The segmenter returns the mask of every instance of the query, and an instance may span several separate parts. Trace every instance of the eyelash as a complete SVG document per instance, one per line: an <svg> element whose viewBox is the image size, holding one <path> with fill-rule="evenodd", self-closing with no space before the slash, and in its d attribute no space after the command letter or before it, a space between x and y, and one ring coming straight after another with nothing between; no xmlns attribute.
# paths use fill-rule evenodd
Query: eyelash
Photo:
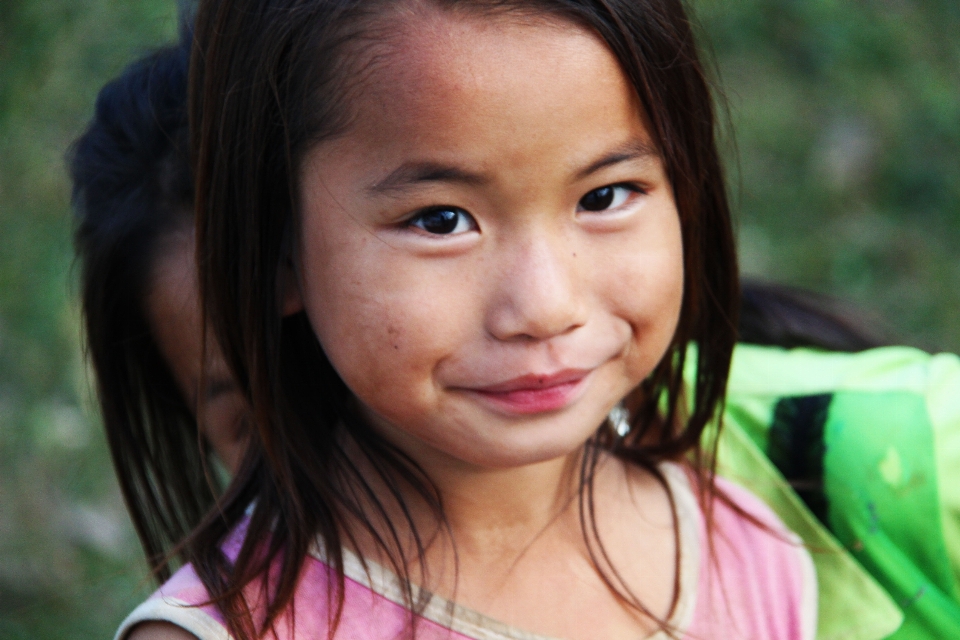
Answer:
<svg viewBox="0 0 960 640"><path fill-rule="evenodd" d="M405 226L419 229L428 235L437 236L448 236L459 235L468 231L477 230L477 224L474 218L465 210L459 207L442 205L427 208L419 211L406 221ZM429 223L424 222L431 215L438 216L434 222L448 226L452 221L454 226L447 231L432 231L425 226ZM453 212L454 218L440 215ZM462 228L464 221L469 226Z"/></svg>
<svg viewBox="0 0 960 640"><path fill-rule="evenodd" d="M619 208L626 203L626 199L622 202L614 204L617 199L616 191L619 189L625 190L632 194L642 194L646 193L645 189L633 183L614 183L616 184L605 185L592 190L583 196L578 202L578 211L595 212L601 212ZM583 203L586 199L592 195L608 189L612 190L611 198L611 202L602 206L602 208L590 208Z"/></svg>

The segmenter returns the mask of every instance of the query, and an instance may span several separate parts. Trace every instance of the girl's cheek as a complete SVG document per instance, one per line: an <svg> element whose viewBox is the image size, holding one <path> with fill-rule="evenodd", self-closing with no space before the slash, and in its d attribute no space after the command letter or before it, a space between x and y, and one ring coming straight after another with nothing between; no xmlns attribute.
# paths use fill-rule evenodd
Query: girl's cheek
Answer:
<svg viewBox="0 0 960 640"><path fill-rule="evenodd" d="M660 224L644 229L643 233L625 242L610 262L619 268L601 272L605 299L614 305L613 315L623 318L631 325L633 346L633 359L640 370L648 369L656 364L663 355L676 330L682 304L684 280L683 253L678 219L664 215Z"/></svg>
<svg viewBox="0 0 960 640"><path fill-rule="evenodd" d="M429 402L435 388L433 373L441 362L454 355L463 344L470 324L453 278L444 278L441 270L425 267L388 251L376 256L355 256L352 261L343 256L344 261L356 265L356 269L341 268L336 270L342 281L350 281L350 286L325 286L316 288L317 299L307 305L313 327L332 364L357 397L380 414L408 413Z"/></svg>

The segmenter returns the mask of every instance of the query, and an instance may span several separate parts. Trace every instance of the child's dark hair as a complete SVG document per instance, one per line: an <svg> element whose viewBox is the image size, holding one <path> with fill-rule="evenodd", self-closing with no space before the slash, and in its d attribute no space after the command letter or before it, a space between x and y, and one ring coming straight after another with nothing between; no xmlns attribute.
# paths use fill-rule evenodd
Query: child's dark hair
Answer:
<svg viewBox="0 0 960 640"><path fill-rule="evenodd" d="M891 344L884 332L874 326L857 310L832 298L803 289L755 280L743 280L739 325L739 341L751 344L780 347L789 349L803 347L842 352L856 352Z"/></svg>
<svg viewBox="0 0 960 640"><path fill-rule="evenodd" d="M444 521L436 488L411 459L379 437L355 411L349 391L329 363L304 313L281 318L282 285L297 231L299 169L306 151L340 132L349 118L345 97L358 70L351 61L389 27L397 7L431 8L463 14L512 13L549 16L592 30L611 48L641 101L650 135L663 159L680 216L684 250L684 298L678 328L662 362L627 401L634 428L621 440L608 427L599 428L587 452L605 448L659 475L657 462L693 458L709 492L712 464L699 451L700 434L722 402L736 331L738 284L736 260L724 179L715 145L713 103L681 0L412 0L403 3L372 0L207 0L200 2L191 75L191 130L197 178L197 234L201 290L205 311L226 358L250 404L262 455L241 471L227 492L220 512L208 519L188 544L191 561L237 637L258 636L241 589L267 572L270 561L278 564L277 578L261 582L268 605L261 623L267 629L291 600L300 568L319 533L337 577L330 596L343 605L343 541L357 535L346 526L346 513L378 542L397 573L406 581L410 558L398 556L398 530L385 514L398 506L417 536L399 487L411 487ZM392 493L386 506L344 449L347 433ZM687 347L692 341L700 345L691 414L682 416L683 370ZM252 500L256 502L238 558L231 564L219 549ZM580 496L585 538L592 533L590 480L597 453L585 456ZM624 598L646 614L642 605L625 593ZM372 523L387 524L385 537ZM425 549L418 538L419 560ZM614 574L609 585L622 584Z"/></svg>
<svg viewBox="0 0 960 640"><path fill-rule="evenodd" d="M93 118L84 134L74 143L68 159L73 185L73 203L76 215L75 244L81 272L81 290L87 350L96 378L102 417L125 501L151 567L162 580L169 575L168 552L196 525L214 502L215 485L206 474L206 451L200 446L196 422L154 340L145 310L152 269L166 237L193 225L193 183L188 158L186 95L190 37L183 38L186 44L163 48L134 63L99 92Z"/></svg>

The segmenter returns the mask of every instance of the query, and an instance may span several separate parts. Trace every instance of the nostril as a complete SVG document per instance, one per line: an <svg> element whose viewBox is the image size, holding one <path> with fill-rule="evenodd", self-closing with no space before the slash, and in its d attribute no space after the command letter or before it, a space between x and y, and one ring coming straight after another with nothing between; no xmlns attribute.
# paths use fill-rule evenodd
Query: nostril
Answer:
<svg viewBox="0 0 960 640"><path fill-rule="evenodd" d="M585 322L573 300L568 299L561 304L539 305L529 299L522 304L507 302L492 310L488 321L489 331L493 336L501 340L541 341L569 334L584 326Z"/></svg>

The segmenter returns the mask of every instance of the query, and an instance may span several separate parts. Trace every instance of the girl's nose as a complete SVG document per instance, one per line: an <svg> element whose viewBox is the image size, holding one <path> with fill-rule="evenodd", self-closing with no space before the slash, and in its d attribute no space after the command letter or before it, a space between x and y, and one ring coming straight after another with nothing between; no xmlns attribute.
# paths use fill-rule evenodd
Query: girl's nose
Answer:
<svg viewBox="0 0 960 640"><path fill-rule="evenodd" d="M578 276L576 253L564 240L536 237L513 245L497 259L498 269L496 284L487 315L487 331L499 340L529 339L544 340L567 333L583 325L587 318L583 292Z"/></svg>

